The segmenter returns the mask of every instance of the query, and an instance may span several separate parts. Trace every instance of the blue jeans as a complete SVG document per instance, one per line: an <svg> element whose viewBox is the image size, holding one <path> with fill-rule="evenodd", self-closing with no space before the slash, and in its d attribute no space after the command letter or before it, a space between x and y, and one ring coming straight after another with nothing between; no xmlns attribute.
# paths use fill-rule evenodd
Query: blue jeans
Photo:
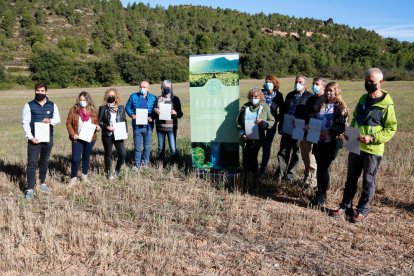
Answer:
<svg viewBox="0 0 414 276"><path fill-rule="evenodd" d="M369 154L361 151L360 155L350 152L348 158L348 166L347 179L345 185L343 198L339 208L348 209L352 208L352 201L357 191L358 178L362 175L362 191L356 210L357 213L367 216L369 209L369 205L375 194L376 176L382 157L380 156Z"/></svg>
<svg viewBox="0 0 414 276"><path fill-rule="evenodd" d="M266 131L265 141L263 145L263 151L262 160L260 166L260 172L262 175L265 171L270 158L271 150L272 143L277 130L277 125L275 122L274 126Z"/></svg>
<svg viewBox="0 0 414 276"><path fill-rule="evenodd" d="M173 130L169 131L165 131L157 130L158 144L158 157L162 160L166 159L165 158L165 138L167 135L171 154L173 156L177 155L176 154L176 147L174 134Z"/></svg>
<svg viewBox="0 0 414 276"><path fill-rule="evenodd" d="M87 175L89 170L90 160L90 156L95 143L95 141L88 142L80 140L77 140L72 142L72 148L71 169L71 178L76 177L77 175L81 159L82 159L82 174Z"/></svg>
<svg viewBox="0 0 414 276"><path fill-rule="evenodd" d="M148 165L149 163L150 152L152 140L152 128L150 127L143 127L141 128L135 128L133 132L134 134L134 162L136 167ZM144 145L144 149L142 151L142 145Z"/></svg>

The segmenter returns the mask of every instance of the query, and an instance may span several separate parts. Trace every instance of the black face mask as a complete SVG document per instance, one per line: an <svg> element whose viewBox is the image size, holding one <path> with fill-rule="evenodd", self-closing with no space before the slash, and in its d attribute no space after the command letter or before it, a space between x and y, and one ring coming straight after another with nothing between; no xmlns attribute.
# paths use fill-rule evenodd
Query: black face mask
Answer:
<svg viewBox="0 0 414 276"><path fill-rule="evenodd" d="M165 90L163 91L164 95L167 95L171 93L171 88L168 87L163 89Z"/></svg>
<svg viewBox="0 0 414 276"><path fill-rule="evenodd" d="M107 103L114 103L115 101L115 96L108 96L107 101Z"/></svg>
<svg viewBox="0 0 414 276"><path fill-rule="evenodd" d="M377 84L373 84L366 82L365 83L365 90L370 94L374 93L377 89Z"/></svg>
<svg viewBox="0 0 414 276"><path fill-rule="evenodd" d="M39 93L35 93L35 99L38 101L43 101L45 99L46 95L47 94Z"/></svg>

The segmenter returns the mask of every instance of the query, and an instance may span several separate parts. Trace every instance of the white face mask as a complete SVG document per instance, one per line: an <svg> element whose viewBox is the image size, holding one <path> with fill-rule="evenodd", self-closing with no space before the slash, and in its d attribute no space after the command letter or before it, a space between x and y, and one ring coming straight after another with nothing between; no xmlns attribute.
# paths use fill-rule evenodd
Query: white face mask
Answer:
<svg viewBox="0 0 414 276"><path fill-rule="evenodd" d="M260 100L261 99L254 98L249 100L251 101L250 102L254 105L255 105L259 104Z"/></svg>
<svg viewBox="0 0 414 276"><path fill-rule="evenodd" d="M304 88L304 85L300 84L301 83L296 83L294 87L295 90L299 92L300 90L301 92Z"/></svg>
<svg viewBox="0 0 414 276"><path fill-rule="evenodd" d="M83 108L87 106L87 101L79 101L79 105Z"/></svg>
<svg viewBox="0 0 414 276"><path fill-rule="evenodd" d="M273 87L274 87L272 82L266 82L264 86L265 86L266 89L271 92L273 91Z"/></svg>

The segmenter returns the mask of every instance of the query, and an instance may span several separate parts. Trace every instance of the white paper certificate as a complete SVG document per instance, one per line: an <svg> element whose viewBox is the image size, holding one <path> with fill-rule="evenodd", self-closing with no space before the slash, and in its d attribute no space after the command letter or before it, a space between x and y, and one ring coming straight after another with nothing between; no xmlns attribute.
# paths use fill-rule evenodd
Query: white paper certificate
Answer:
<svg viewBox="0 0 414 276"><path fill-rule="evenodd" d="M93 135L94 134L96 129L96 125L89 122L84 122L80 131L79 135L79 139L87 142L91 142Z"/></svg>
<svg viewBox="0 0 414 276"><path fill-rule="evenodd" d="M255 122L254 120L245 120L245 129L246 135L248 139L259 139L259 127Z"/></svg>
<svg viewBox="0 0 414 276"><path fill-rule="evenodd" d="M148 109L144 108L145 109L141 109L137 108L136 111L136 125L148 125Z"/></svg>
<svg viewBox="0 0 414 276"><path fill-rule="evenodd" d="M34 135L36 139L40 142L50 142L50 125L45 123L39 122L35 122L34 125Z"/></svg>
<svg viewBox="0 0 414 276"><path fill-rule="evenodd" d="M294 120L295 124L295 128L293 130L292 135L292 139L299 140L303 140L304 138L304 132L305 124L305 120L301 119L296 119Z"/></svg>
<svg viewBox="0 0 414 276"><path fill-rule="evenodd" d="M348 139L346 145L347 150L354 153L359 155L360 153L360 143L359 138L360 136L359 129L347 126L346 125L345 132L348 137Z"/></svg>
<svg viewBox="0 0 414 276"><path fill-rule="evenodd" d="M287 134L292 135L293 130L294 116L292 115L285 114L284 117L282 132Z"/></svg>
<svg viewBox="0 0 414 276"><path fill-rule="evenodd" d="M117 140L124 140L128 138L127 130L126 126L126 122L120 122L113 124L114 132L113 130L114 135L114 139Z"/></svg>
<svg viewBox="0 0 414 276"><path fill-rule="evenodd" d="M159 117L160 120L171 120L171 115L172 105L170 104L159 104L159 108L160 112Z"/></svg>
<svg viewBox="0 0 414 276"><path fill-rule="evenodd" d="M323 121L318 119L310 118L308 132L306 140L312 143L313 143L317 144L319 140L321 129Z"/></svg>

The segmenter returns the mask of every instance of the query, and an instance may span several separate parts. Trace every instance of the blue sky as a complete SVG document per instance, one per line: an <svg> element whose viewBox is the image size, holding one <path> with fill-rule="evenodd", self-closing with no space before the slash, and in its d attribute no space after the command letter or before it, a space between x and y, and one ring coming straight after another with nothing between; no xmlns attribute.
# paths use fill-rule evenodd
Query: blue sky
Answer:
<svg viewBox="0 0 414 276"><path fill-rule="evenodd" d="M351 27L361 27L375 31L383 37L392 37L402 41L407 41L414 42L414 0L349 0L345 1L341 0L267 0L243 0L239 1L231 0L212 0L208 1L198 0L189 1L181 0L148 0L140 2L149 3L153 8L156 4L162 6L187 4L226 8L234 9L252 14L262 12L267 14L272 13L278 13L299 18L307 17L325 20L329 18L333 19L335 23L345 24ZM129 3L141 1L133 1L122 0L124 7Z"/></svg>

